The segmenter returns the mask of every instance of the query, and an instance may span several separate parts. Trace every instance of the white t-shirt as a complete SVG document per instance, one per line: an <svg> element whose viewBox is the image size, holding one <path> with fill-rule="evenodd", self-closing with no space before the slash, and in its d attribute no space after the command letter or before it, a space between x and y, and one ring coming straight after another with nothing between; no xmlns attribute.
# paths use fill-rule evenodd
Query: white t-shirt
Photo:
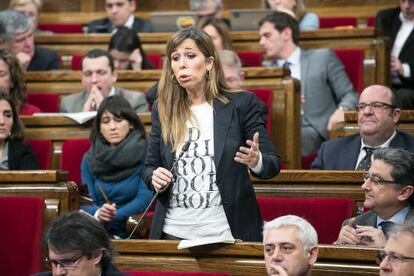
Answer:
<svg viewBox="0 0 414 276"><path fill-rule="evenodd" d="M186 141L188 138L191 142L188 150L178 162L175 173L175 177L167 211L163 232L180 238L192 240L209 237L221 237L224 239L232 238L230 228L224 211L221 197L216 182L216 169L214 161L214 126L213 107L207 103L195 106L191 106L191 110L195 116L197 123L187 122L188 131L187 129ZM176 159L181 150L180 147L176 152Z"/></svg>

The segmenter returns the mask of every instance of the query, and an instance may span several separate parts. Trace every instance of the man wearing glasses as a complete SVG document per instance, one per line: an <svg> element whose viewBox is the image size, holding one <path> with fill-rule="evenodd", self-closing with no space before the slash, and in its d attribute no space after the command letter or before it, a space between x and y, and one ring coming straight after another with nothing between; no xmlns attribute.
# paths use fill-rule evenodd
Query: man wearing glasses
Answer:
<svg viewBox="0 0 414 276"><path fill-rule="evenodd" d="M337 170L368 170L372 160L372 153L377 148L384 148L388 147L397 148L402 148L414 153L414 137L406 133L397 130L397 126L400 115L400 110L396 105L395 99L391 90L385 86L377 85L373 85L366 88L361 94L356 108L358 112L358 121L359 133L357 134L327 141L322 144L317 156L312 165L312 169Z"/></svg>
<svg viewBox="0 0 414 276"><path fill-rule="evenodd" d="M392 44L391 59L391 79L392 87L396 94L402 109L414 109L414 49L414 0L399 0L400 4L400 7L388 9L379 12L376 18L376 27L382 30L384 35L390 38Z"/></svg>
<svg viewBox="0 0 414 276"><path fill-rule="evenodd" d="M106 231L98 221L91 217L78 212L72 212L63 214L52 221L45 234L44 243L44 247L47 251L46 263L52 271L36 274L36 276L53 275L70 275L107 276L109 275L114 276L125 275L117 270L112 264L112 246Z"/></svg>
<svg viewBox="0 0 414 276"><path fill-rule="evenodd" d="M375 150L373 155L374 159L367 173L364 173L364 181L362 188L365 194L364 208L370 210L356 217L345 220L336 243L343 244L364 245L382 247L385 245L389 232L393 225L400 224L407 222L414 223L414 211L412 205L414 199L413 195L414 185L414 155L402 149L394 148L382 148Z"/></svg>
<svg viewBox="0 0 414 276"><path fill-rule="evenodd" d="M408 276L413 274L414 270L414 224L404 224L392 228L389 239L388 240L383 251L377 256L377 261L380 266L380 276Z"/></svg>

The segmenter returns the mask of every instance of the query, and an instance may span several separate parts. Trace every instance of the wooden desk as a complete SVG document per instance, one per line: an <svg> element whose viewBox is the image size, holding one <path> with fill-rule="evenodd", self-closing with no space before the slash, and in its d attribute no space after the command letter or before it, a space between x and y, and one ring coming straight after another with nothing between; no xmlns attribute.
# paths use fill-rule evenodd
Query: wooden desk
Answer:
<svg viewBox="0 0 414 276"><path fill-rule="evenodd" d="M113 240L114 244L119 254L115 259L115 264L119 269L144 270L191 271L216 272L228 273L232 275L249 276L259 275L261 276L266 274L263 254L263 246L261 243L243 242L238 242L234 244L216 244L180 250L177 249L178 241L142 240ZM318 260L312 271L312 276L329 275L378 275L379 269L375 262L375 257L379 250L373 248L345 247L326 245L320 245Z"/></svg>

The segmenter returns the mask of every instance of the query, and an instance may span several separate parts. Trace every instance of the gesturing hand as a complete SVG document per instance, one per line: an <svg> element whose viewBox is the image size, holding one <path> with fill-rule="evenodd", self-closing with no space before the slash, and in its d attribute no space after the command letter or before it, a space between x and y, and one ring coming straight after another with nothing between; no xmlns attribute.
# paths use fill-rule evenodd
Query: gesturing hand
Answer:
<svg viewBox="0 0 414 276"><path fill-rule="evenodd" d="M250 147L247 147L241 146L235 156L234 159L236 162L247 165L250 169L256 167L259 161L260 152L259 149L259 134L260 133L256 132L253 136L253 140L247 139L246 144Z"/></svg>
<svg viewBox="0 0 414 276"><path fill-rule="evenodd" d="M156 190L161 190L161 191L168 187L173 177L172 173L168 170L164 168L160 167L157 168L157 169L153 171L152 180L152 184Z"/></svg>

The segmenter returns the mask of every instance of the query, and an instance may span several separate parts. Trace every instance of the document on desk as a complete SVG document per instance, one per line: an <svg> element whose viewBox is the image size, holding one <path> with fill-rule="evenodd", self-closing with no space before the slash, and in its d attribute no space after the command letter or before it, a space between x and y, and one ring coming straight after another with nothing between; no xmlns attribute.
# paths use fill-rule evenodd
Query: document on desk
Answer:
<svg viewBox="0 0 414 276"><path fill-rule="evenodd" d="M95 111L89 111L91 112L87 112L67 113L34 113L33 116L40 116L44 117L51 116L64 116L69 118L75 121L80 124L82 124L96 117L97 112Z"/></svg>
<svg viewBox="0 0 414 276"><path fill-rule="evenodd" d="M193 247L209 244L220 243L224 243L233 244L237 241L233 238L225 239L222 238L224 237L208 237L206 238L202 238L194 240L181 240L177 248L180 249L188 248Z"/></svg>

